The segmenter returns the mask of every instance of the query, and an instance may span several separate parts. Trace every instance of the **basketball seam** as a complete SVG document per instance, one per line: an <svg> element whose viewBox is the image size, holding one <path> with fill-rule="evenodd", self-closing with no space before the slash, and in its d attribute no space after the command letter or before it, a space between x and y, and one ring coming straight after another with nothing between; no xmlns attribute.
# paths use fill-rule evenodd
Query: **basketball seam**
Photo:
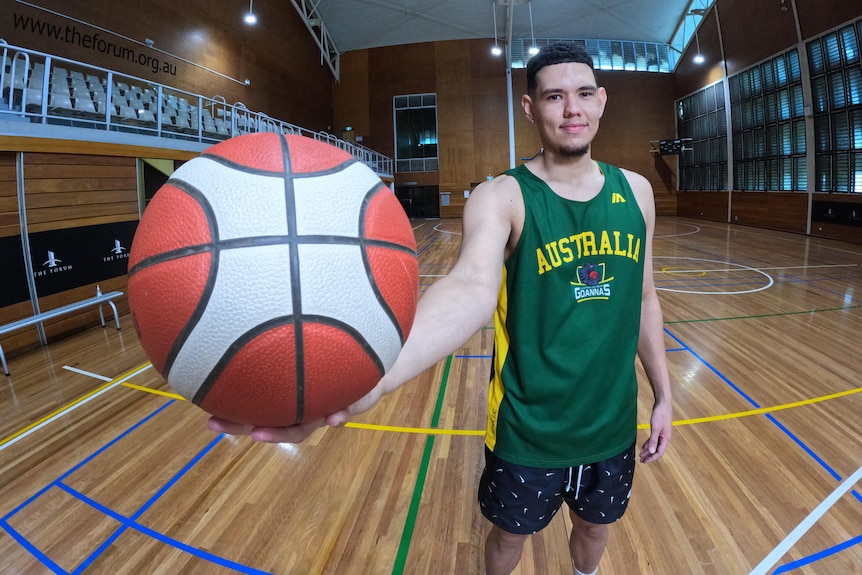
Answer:
<svg viewBox="0 0 862 575"><path fill-rule="evenodd" d="M282 177L287 174L293 179L299 179L325 176L337 173L360 161L351 157L346 159L341 163L326 169L317 170L310 172L290 173L289 166L289 158L285 158L285 167L283 172L262 169L253 167L235 162L222 156L204 152L200 157L216 162L224 166L235 170L254 175L259 175L271 177Z"/></svg>
<svg viewBox="0 0 862 575"><path fill-rule="evenodd" d="M291 314L291 315L272 318L253 327L234 340L229 346L207 376L193 397L192 402L198 405L202 403L218 379L237 354L250 342L259 336L274 328L289 325L294 325L294 339L305 324L311 323L333 327L351 337L366 353L371 360L381 377L385 372L383 361L359 331L348 323L326 316L312 314L308 315ZM296 357L297 366L303 362L304 354ZM297 415L297 422L301 421Z"/></svg>
<svg viewBox="0 0 862 575"><path fill-rule="evenodd" d="M218 273L220 257L220 250L216 248L219 236L217 218L214 210L205 195L197 188L184 180L176 179L169 179L170 184L188 195L197 202L204 214L208 225L213 247L210 253L211 259L207 277L201 296L191 315L180 330L170 348L165 360L162 374L166 379L170 380L169 374L178 355L188 339L200 321L211 297Z"/></svg>
<svg viewBox="0 0 862 575"><path fill-rule="evenodd" d="M290 243L291 239L285 235L276 235L272 236L253 236L187 246L167 251L141 259L128 271L129 277L149 267L172 260L201 254L211 250L223 251L233 249L274 245L285 245ZM368 246L397 251L415 256L416 252L410 247L384 240L364 239L347 236L325 235L310 235L306 236L298 236L293 240L299 245L345 245Z"/></svg>
<svg viewBox="0 0 862 575"><path fill-rule="evenodd" d="M359 226L359 235L360 251L367 278L373 292L379 304L387 316L394 327L398 335L400 343L403 345L405 337L402 328L394 311L385 298L379 288L372 272L368 249L370 242L365 239L366 237L365 225L367 212L372 199L383 190L390 191L384 186L376 184L365 194L360 210L358 226Z"/></svg>
<svg viewBox="0 0 862 575"><path fill-rule="evenodd" d="M296 198L291 169L291 165L288 137L279 138L283 160L283 171L281 175L284 182L285 208L288 242L292 309L295 317L302 314L301 282L300 272L299 249L296 241L297 237ZM296 374L296 423L300 423L304 419L305 405L305 377L304 362L299 359L304 357L304 341L301 326L297 325L294 318L294 344L297 361L295 362Z"/></svg>

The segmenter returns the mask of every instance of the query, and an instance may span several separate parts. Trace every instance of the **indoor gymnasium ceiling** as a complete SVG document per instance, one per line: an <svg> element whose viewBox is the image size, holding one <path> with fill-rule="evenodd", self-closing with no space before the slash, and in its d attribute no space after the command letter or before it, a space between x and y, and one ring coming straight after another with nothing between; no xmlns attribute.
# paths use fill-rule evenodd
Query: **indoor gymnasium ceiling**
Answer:
<svg viewBox="0 0 862 575"><path fill-rule="evenodd" d="M497 36L502 44L509 38L567 38L629 40L662 43L669 43L677 27L688 12L692 0L533 0L531 7L525 0L394 0L302 0L308 14L315 10L328 32L335 49L340 53L358 49L443 40L494 38L494 13L496 9ZM530 11L533 29L531 34ZM511 32L508 24L511 19Z"/></svg>

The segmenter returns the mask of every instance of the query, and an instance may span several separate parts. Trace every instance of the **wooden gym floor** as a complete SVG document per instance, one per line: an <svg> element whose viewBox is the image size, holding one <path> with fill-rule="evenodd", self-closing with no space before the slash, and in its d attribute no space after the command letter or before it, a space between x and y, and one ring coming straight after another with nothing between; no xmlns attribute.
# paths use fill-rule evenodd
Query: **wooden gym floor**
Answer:
<svg viewBox="0 0 862 575"><path fill-rule="evenodd" d="M482 574L482 547L487 525L476 508L475 493L482 464L482 440L492 329L482 329L461 349L345 428L320 430L302 445L256 445L248 439L216 435L205 429L206 414L175 397L146 361L128 317L122 317L123 330L95 328L9 360L12 375L0 382L0 573L175 574ZM674 386L675 432L669 453L659 463L638 467L633 498L626 518L612 528L608 551L598 571L603 575L792 573L801 575L862 574L862 393L860 382L862 326L862 246L750 228L676 218L658 218L655 245L656 279L664 312L669 365ZM414 221L424 289L447 271L458 254L459 220ZM570 575L566 514L560 513L547 530L530 538L517 575ZM640 422L648 421L651 396L641 372Z"/></svg>

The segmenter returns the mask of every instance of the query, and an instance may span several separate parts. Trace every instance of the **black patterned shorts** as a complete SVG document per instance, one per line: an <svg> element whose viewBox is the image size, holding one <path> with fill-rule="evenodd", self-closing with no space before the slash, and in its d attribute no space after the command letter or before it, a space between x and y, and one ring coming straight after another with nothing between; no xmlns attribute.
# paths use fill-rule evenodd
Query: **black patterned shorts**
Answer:
<svg viewBox="0 0 862 575"><path fill-rule="evenodd" d="M570 468L543 469L512 464L499 459L486 447L486 466L480 481L478 499L482 513L490 521L505 531L517 534L532 534L547 526L565 501L577 516L590 523L605 524L615 522L624 515L631 493L635 464L635 444L629 449L602 462Z"/></svg>

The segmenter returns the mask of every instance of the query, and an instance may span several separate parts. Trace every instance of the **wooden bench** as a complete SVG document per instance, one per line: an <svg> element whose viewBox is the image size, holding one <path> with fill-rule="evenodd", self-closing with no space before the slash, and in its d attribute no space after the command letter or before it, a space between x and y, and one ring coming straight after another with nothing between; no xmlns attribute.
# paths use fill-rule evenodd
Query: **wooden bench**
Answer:
<svg viewBox="0 0 862 575"><path fill-rule="evenodd" d="M112 300L122 296L123 292L115 291L102 294L98 287L96 295L92 297L33 315L0 326L0 336L22 328L41 323L47 320L94 306L98 305L100 319L102 327L106 326L104 315L102 311L102 305L106 303L112 308L117 329L121 329L116 307ZM0 344L0 359L5 375L10 375L5 356Z"/></svg>

